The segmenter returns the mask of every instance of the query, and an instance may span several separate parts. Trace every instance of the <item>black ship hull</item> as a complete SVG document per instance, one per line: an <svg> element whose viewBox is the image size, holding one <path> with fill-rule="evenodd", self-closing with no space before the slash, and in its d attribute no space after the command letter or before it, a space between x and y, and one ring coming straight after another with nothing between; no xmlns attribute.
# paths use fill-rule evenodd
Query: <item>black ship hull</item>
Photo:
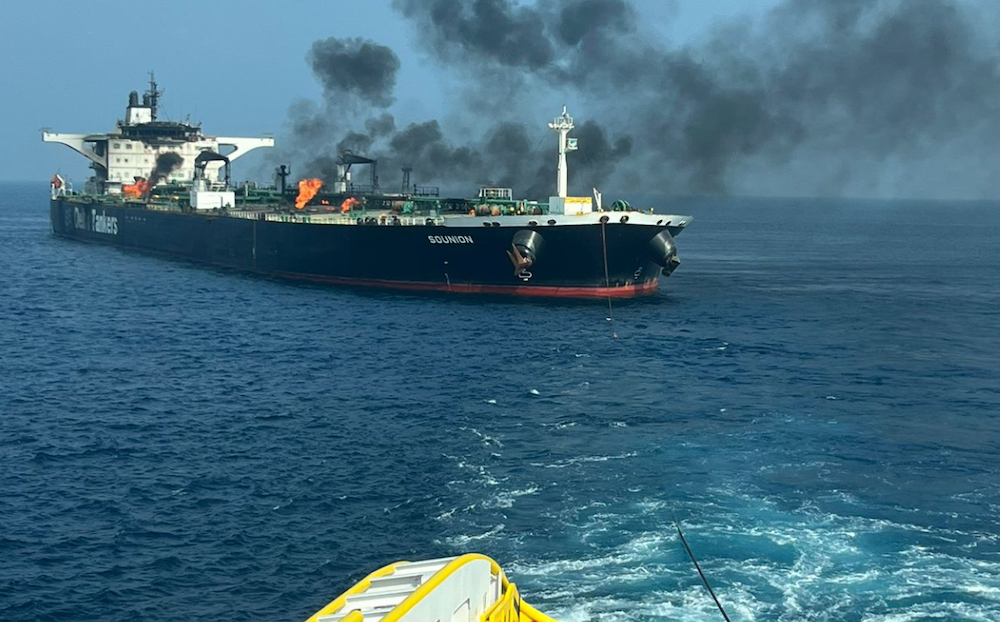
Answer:
<svg viewBox="0 0 1000 622"><path fill-rule="evenodd" d="M606 224L547 225L545 220L528 225L523 223L474 222L477 226L457 226L451 223L402 226L374 224L316 224L284 221L263 215L253 218L137 207L121 207L57 197L51 200L51 221L54 233L67 238L181 258L198 262L281 277L341 284L430 291L583 298L608 296L622 298L656 292L662 269L649 242L664 231L677 235L684 225L622 223L614 212ZM537 232L543 244L530 267L516 271L511 254L513 239L520 231Z"/></svg>

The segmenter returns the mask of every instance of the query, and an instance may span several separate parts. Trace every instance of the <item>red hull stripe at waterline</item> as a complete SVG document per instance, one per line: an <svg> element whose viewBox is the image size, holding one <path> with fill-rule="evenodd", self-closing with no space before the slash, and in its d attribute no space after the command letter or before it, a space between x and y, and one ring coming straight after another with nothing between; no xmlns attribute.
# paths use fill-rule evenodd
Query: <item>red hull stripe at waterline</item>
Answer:
<svg viewBox="0 0 1000 622"><path fill-rule="evenodd" d="M415 291L447 292L454 293L544 297L577 298L589 299L600 298L631 298L655 293L659 285L659 279L637 284L613 287L545 286L515 286L457 283L442 283L367 279L311 275L295 273L269 271L265 274L283 278L325 283Z"/></svg>

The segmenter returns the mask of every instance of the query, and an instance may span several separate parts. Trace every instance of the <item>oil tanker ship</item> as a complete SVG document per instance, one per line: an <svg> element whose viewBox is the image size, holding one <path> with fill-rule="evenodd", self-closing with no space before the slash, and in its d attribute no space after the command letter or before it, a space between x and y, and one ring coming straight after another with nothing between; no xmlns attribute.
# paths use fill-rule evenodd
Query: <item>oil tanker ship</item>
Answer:
<svg viewBox="0 0 1000 622"><path fill-rule="evenodd" d="M514 199L511 188L481 187L474 198L442 198L438 188L409 184L410 167L403 168L403 184L397 193L378 187L377 160L347 151L338 155L335 180L305 179L291 184L289 166L278 167L274 187L231 182L231 163L251 150L275 145L272 137L241 138L204 135L199 125L158 120L157 109L161 92L152 76L147 93L130 93L125 116L112 132L103 134L68 134L43 131L43 141L64 144L89 159L93 174L80 192L58 174L51 179L50 215L53 232L59 236L268 275L330 283L430 291L586 298L627 297L656 292L662 275L669 276L680 263L674 239L690 222L692 217L636 210L623 200L604 206L599 191L592 197L567 196L567 154L577 147L568 135L575 125L566 110L548 126L558 135L557 192L545 202ZM355 183L352 175L367 168L368 183Z"/></svg>

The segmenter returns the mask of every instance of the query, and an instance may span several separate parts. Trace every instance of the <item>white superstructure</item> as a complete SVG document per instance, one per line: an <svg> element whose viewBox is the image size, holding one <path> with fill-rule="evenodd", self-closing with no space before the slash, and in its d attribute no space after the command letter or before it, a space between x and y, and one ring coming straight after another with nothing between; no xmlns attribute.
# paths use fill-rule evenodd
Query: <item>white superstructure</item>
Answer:
<svg viewBox="0 0 1000 622"><path fill-rule="evenodd" d="M197 178L194 182L190 190L189 202L191 207L197 210L202 209L215 209L232 208L236 206L235 192L233 190L226 188L217 189L210 186L206 180L202 178Z"/></svg>
<svg viewBox="0 0 1000 622"><path fill-rule="evenodd" d="M180 157L180 162L164 174L163 181L189 183L195 178L195 160L203 151L223 155L231 162L254 149L274 146L273 137L235 137L207 136L201 133L201 126L157 120L157 104L161 91L157 90L155 81L151 79L150 88L140 102L138 93L134 91L130 94L124 120L119 120L114 131L106 134L74 134L43 131L43 141L64 144L90 160L94 175L91 179L98 193L119 194L123 186L135 184L137 179L149 179L160 156L173 153ZM207 162L205 166L206 177L211 180L217 180L224 161L220 159Z"/></svg>

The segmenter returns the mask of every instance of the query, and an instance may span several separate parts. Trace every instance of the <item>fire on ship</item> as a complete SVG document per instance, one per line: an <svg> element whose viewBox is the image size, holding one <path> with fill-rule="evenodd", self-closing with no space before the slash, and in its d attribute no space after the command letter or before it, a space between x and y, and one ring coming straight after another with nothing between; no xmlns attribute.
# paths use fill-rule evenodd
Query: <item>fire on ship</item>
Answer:
<svg viewBox="0 0 1000 622"><path fill-rule="evenodd" d="M566 109L547 126L558 135L555 193L545 202L515 199L511 188L484 187L472 198L443 198L438 187L410 184L411 167L403 167L403 186L393 193L379 188L377 159L350 152L338 154L336 180L304 179L290 183L291 167L279 166L273 186L231 181L232 161L253 149L274 146L272 137L243 138L206 136L199 125L158 120L157 109L161 93L151 75L149 90L142 96L130 93L125 119L107 134L64 134L45 131L42 140L64 144L88 158L93 174L79 192L61 175L52 177L50 213L53 232L59 236L281 277L337 284L457 293L588 298L629 297L653 293L680 263L674 238L690 223L692 217L638 210L620 199L605 205L597 189L592 197L569 197L567 155L576 149L576 139L569 137L575 123ZM353 175L367 171L367 181L358 183Z"/></svg>

